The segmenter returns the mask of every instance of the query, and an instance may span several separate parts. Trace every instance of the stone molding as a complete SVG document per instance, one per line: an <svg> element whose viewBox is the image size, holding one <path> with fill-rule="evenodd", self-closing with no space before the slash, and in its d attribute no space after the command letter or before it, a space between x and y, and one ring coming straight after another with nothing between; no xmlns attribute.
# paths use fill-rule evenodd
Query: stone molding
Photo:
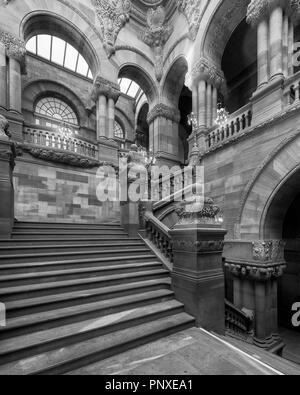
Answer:
<svg viewBox="0 0 300 395"><path fill-rule="evenodd" d="M219 89L225 90L226 86L226 80L223 71L219 70L214 64L203 57L201 57L197 62L193 68L191 73L190 78L193 82L195 81L204 80L208 82Z"/></svg>
<svg viewBox="0 0 300 395"><path fill-rule="evenodd" d="M147 121L149 125L156 119L160 117L168 119L174 122L179 123L180 121L180 114L178 110L161 103L162 104L157 104L149 113L147 119Z"/></svg>
<svg viewBox="0 0 300 395"><path fill-rule="evenodd" d="M25 42L21 40L12 34L5 31L1 29L0 32L0 41L6 48L7 56L16 60L23 66L25 66L25 61L26 51Z"/></svg>
<svg viewBox="0 0 300 395"><path fill-rule="evenodd" d="M198 33L203 14L203 11L201 6L202 2L202 0L176 0L178 9L179 12L184 14L188 22L189 27L189 31L191 40L195 41Z"/></svg>
<svg viewBox="0 0 300 395"><path fill-rule="evenodd" d="M269 16L273 9L279 6L290 16L291 16L293 20L299 20L300 16L300 4L298 0L252 0L248 7L247 16L247 22L253 26L257 26L259 23L261 21Z"/></svg>
<svg viewBox="0 0 300 395"><path fill-rule="evenodd" d="M109 99L113 99L116 103L121 93L119 85L115 83L109 81L105 79L98 75L95 80L94 83L92 90L92 94L91 97L94 102L97 102L99 96L104 96Z"/></svg>
<svg viewBox="0 0 300 395"><path fill-rule="evenodd" d="M196 241L190 240L186 239L188 240L175 240L173 243L173 250L176 251L182 251L198 253L214 252L218 252L223 251L224 245L224 241L222 240L214 240Z"/></svg>
<svg viewBox="0 0 300 395"><path fill-rule="evenodd" d="M106 51L108 56L111 57L115 52L115 45L118 35L120 31L130 19L130 14L132 7L131 0L92 0L98 18L100 23L104 43L104 47Z"/></svg>

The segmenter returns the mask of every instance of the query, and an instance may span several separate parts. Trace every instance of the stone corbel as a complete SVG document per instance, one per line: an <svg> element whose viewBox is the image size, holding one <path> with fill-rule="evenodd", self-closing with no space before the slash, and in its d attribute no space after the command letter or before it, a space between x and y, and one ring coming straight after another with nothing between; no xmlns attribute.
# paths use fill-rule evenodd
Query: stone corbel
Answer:
<svg viewBox="0 0 300 395"><path fill-rule="evenodd" d="M166 105L162 104L157 104L149 113L147 119L148 124L150 125L153 121L159 117L162 117L170 120L174 122L179 123L180 121L180 115L179 111Z"/></svg>
<svg viewBox="0 0 300 395"><path fill-rule="evenodd" d="M148 10L147 15L147 21L148 27L142 38L144 42L148 45L154 50L155 62L155 72L157 80L160 81L163 75L163 48L166 43L170 37L173 31L173 26L171 26L165 22L166 18L166 14L164 6L160 6L155 9L152 8Z"/></svg>
<svg viewBox="0 0 300 395"><path fill-rule="evenodd" d="M25 73L26 71L26 51L25 42L21 40L12 34L2 30L0 30L0 41L6 48L7 56L18 61L20 63L22 72Z"/></svg>
<svg viewBox="0 0 300 395"><path fill-rule="evenodd" d="M104 47L106 51L108 56L111 57L115 52L115 45L118 35L120 31L130 19L130 14L132 6L131 0L92 0L95 8L96 13L100 22L101 29L104 42Z"/></svg>
<svg viewBox="0 0 300 395"><path fill-rule="evenodd" d="M220 70L213 64L206 59L202 57L197 62L193 68L192 73L189 79L195 82L203 79L208 82L212 85L224 92L226 91L226 80L223 71Z"/></svg>

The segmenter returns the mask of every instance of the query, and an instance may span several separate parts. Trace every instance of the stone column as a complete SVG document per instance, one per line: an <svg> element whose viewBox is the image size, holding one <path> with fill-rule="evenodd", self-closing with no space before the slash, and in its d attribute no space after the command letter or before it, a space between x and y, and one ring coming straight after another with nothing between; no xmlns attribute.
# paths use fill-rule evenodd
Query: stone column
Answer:
<svg viewBox="0 0 300 395"><path fill-rule="evenodd" d="M206 89L206 81L204 80L200 80L198 86L198 123L200 128L205 127L203 128L207 127L206 116L206 102L207 98Z"/></svg>
<svg viewBox="0 0 300 395"><path fill-rule="evenodd" d="M176 166L179 162L178 158L179 150L179 130L180 114L178 110L161 103L153 107L148 114L147 121L149 125L150 135L150 147L153 147L153 152L159 157L158 161L160 165Z"/></svg>
<svg viewBox="0 0 300 395"><path fill-rule="evenodd" d="M235 290L234 297L234 304L240 309L245 309L252 312L255 318L255 332L253 340L254 344L269 351L280 352L282 350L283 344L278 334L277 284L279 276L282 276L285 267L284 254L284 242L279 240L273 240L271 241L264 241L244 242L238 241L228 243L224 250L224 254L226 261L225 265L230 271L234 277ZM240 294L237 293L240 288Z"/></svg>
<svg viewBox="0 0 300 395"><path fill-rule="evenodd" d="M272 10L270 17L270 23L269 27L270 31L270 78L283 77L283 9L279 6Z"/></svg>
<svg viewBox="0 0 300 395"><path fill-rule="evenodd" d="M120 94L120 90L118 85L112 82L105 80L101 76L97 76L94 82L91 98L96 104L97 130L97 138L99 154L99 160L117 165L118 165L118 145L114 140L114 128L115 106Z"/></svg>
<svg viewBox="0 0 300 395"><path fill-rule="evenodd" d="M269 29L268 24L266 20L263 20L259 23L257 31L258 47L257 61L258 63L258 87L261 87L267 84L269 79L269 64L268 60L269 54Z"/></svg>
<svg viewBox="0 0 300 395"><path fill-rule="evenodd" d="M283 26L283 74L285 78L288 78L289 76L289 64L288 66L289 58L289 51L288 47L289 43L289 18L287 14L284 15Z"/></svg>
<svg viewBox="0 0 300 395"><path fill-rule="evenodd" d="M218 100L218 92L216 87L214 86L213 85L212 102L212 125L213 127L216 123L217 116Z"/></svg>
<svg viewBox="0 0 300 395"><path fill-rule="evenodd" d="M294 26L292 22L290 20L289 24L288 41L288 76L292 76L294 73L293 59L293 55L294 51L293 52L294 46Z"/></svg>
<svg viewBox="0 0 300 395"><path fill-rule="evenodd" d="M7 69L6 52L6 48L4 44L0 42L0 107L4 109L8 108L7 107Z"/></svg>
<svg viewBox="0 0 300 395"><path fill-rule="evenodd" d="M225 331L225 284L224 273L222 263L222 255L224 242L224 238L227 232L218 224L215 218L219 210L213 203L212 199L206 199L204 207L196 203L191 205L187 204L183 205L182 209L178 211L180 221L170 232L173 244L174 262L172 277L172 285L177 299L185 304L187 312L195 317L197 326L224 335Z"/></svg>
<svg viewBox="0 0 300 395"><path fill-rule="evenodd" d="M207 117L206 124L207 122L207 127L210 128L212 127L212 106L213 108L212 101L212 89L213 89L211 84L208 84L207 87L206 105L207 111Z"/></svg>
<svg viewBox="0 0 300 395"><path fill-rule="evenodd" d="M13 175L15 152L13 143L10 140L8 136L8 121L4 117L0 115L0 238L5 239L10 239L14 221L14 198Z"/></svg>

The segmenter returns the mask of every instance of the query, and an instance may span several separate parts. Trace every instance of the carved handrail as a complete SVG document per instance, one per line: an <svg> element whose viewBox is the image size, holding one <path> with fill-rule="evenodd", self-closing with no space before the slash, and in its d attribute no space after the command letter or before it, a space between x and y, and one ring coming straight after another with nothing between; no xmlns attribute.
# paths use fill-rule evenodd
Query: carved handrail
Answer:
<svg viewBox="0 0 300 395"><path fill-rule="evenodd" d="M250 103L231 115L226 125L223 127L216 128L208 133L206 140L207 144L207 149L209 150L235 138L242 132L250 128L252 124L253 113L252 112L252 104Z"/></svg>
<svg viewBox="0 0 300 395"><path fill-rule="evenodd" d="M162 223L150 212L146 212L144 216L145 221L145 225L147 237L160 251L172 264L173 262L173 252L172 239L169 233L169 228Z"/></svg>
<svg viewBox="0 0 300 395"><path fill-rule="evenodd" d="M23 132L24 142L31 145L35 146L44 147L50 149L66 151L83 156L95 159L97 155L97 146L77 138L65 138L61 136L57 132L31 128L32 127L25 127Z"/></svg>
<svg viewBox="0 0 300 395"><path fill-rule="evenodd" d="M250 342L253 337L253 330L254 318L239 309L231 303L225 299L225 314L226 330L227 334L236 337L241 338Z"/></svg>

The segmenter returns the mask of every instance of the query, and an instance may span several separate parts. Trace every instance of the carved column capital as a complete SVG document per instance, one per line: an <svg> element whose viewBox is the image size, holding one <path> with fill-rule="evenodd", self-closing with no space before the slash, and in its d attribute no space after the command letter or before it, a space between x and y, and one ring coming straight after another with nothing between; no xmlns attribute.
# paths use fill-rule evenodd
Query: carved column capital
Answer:
<svg viewBox="0 0 300 395"><path fill-rule="evenodd" d="M9 122L8 121L4 116L0 115L0 140L9 140L9 134L8 130L9 126Z"/></svg>
<svg viewBox="0 0 300 395"><path fill-rule="evenodd" d="M298 0L252 0L248 7L247 16L247 22L254 26L258 26L259 22L268 17L273 9L278 6L282 7L282 9L286 11L288 15L292 17L292 19L299 19L300 13L300 5Z"/></svg>
<svg viewBox="0 0 300 395"><path fill-rule="evenodd" d="M164 104L160 103L155 106L149 113L147 119L148 124L151 124L156 118L161 117L168 119L174 122L179 123L180 121L180 114L178 110L174 108L172 108Z"/></svg>
<svg viewBox="0 0 300 395"><path fill-rule="evenodd" d="M107 97L109 99L113 99L116 103L121 93L121 92L118 84L111 82L105 79L100 76L97 76L94 82L91 97L94 102L97 102L98 97L102 95L103 96Z"/></svg>
<svg viewBox="0 0 300 395"><path fill-rule="evenodd" d="M219 89L225 89L226 83L225 77L223 71L218 69L215 65L206 59L202 57L197 62L193 68L191 78L194 81L204 80L208 82Z"/></svg>
<svg viewBox="0 0 300 395"><path fill-rule="evenodd" d="M21 40L12 34L4 31L0 29L0 42L5 45L7 53L7 57L8 56L16 60L24 67L25 65L25 61L26 49L24 41Z"/></svg>
<svg viewBox="0 0 300 395"><path fill-rule="evenodd" d="M130 19L130 14L132 6L131 0L92 0L97 15L99 20L102 32L104 43L104 47L109 57L111 57L115 52L115 43L117 39L119 32Z"/></svg>

